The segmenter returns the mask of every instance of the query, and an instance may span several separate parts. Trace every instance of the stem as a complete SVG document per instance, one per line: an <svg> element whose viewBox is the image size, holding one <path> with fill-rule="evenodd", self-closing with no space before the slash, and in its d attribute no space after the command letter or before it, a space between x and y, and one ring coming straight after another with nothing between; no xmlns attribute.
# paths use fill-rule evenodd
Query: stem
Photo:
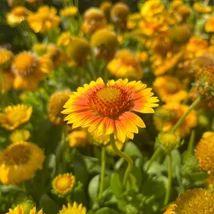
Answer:
<svg viewBox="0 0 214 214"><path fill-rule="evenodd" d="M157 158L161 151L161 149L159 146L153 154L149 161L149 162L146 168L146 173L148 171L151 165L156 158Z"/></svg>
<svg viewBox="0 0 214 214"><path fill-rule="evenodd" d="M115 153L122 158L123 158L127 161L128 165L126 170L125 173L123 180L123 185L125 185L127 181L129 175L133 167L133 162L131 158L129 156L118 149L115 143L114 137L113 133L111 136L110 134L110 139L111 145Z"/></svg>
<svg viewBox="0 0 214 214"><path fill-rule="evenodd" d="M191 110L192 110L200 103L201 99L200 95L189 107L188 109L177 122L174 126L171 131L171 133L173 133L177 130L184 120Z"/></svg>
<svg viewBox="0 0 214 214"><path fill-rule="evenodd" d="M188 154L192 154L194 149L195 135L195 131L194 129L191 133L191 134L188 146L187 150Z"/></svg>
<svg viewBox="0 0 214 214"><path fill-rule="evenodd" d="M166 206L168 204L170 196L171 191L172 177L172 156L171 151L168 155L168 185L166 191L164 202L164 206Z"/></svg>
<svg viewBox="0 0 214 214"><path fill-rule="evenodd" d="M101 167L100 180L99 193L99 197L101 197L103 192L104 186L105 171L106 167L106 153L104 145L101 149Z"/></svg>

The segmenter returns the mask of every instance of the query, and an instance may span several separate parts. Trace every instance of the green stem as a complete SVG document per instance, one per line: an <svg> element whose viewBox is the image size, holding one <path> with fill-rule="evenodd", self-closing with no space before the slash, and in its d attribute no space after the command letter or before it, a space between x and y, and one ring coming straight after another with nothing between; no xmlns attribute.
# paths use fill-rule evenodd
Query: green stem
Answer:
<svg viewBox="0 0 214 214"><path fill-rule="evenodd" d="M165 196L164 202L164 206L166 206L168 204L170 196L171 191L172 177L172 156L171 151L168 155L168 183Z"/></svg>
<svg viewBox="0 0 214 214"><path fill-rule="evenodd" d="M177 122L174 126L171 131L171 133L173 133L177 130L184 120L191 110L192 110L200 103L201 99L200 95L189 107L188 109Z"/></svg>
<svg viewBox="0 0 214 214"><path fill-rule="evenodd" d="M152 156L148 162L148 165L146 167L146 172L147 172L155 159L157 158L161 151L161 149L162 148L158 147L155 152L154 152Z"/></svg>
<svg viewBox="0 0 214 214"><path fill-rule="evenodd" d="M193 154L194 149L195 135L195 130L192 130L189 142L187 150L188 152L188 154Z"/></svg>
<svg viewBox="0 0 214 214"><path fill-rule="evenodd" d="M131 158L129 156L118 149L115 143L114 135L112 135L114 134L110 135L110 139L111 145L115 153L119 156L127 161L128 165L127 170L126 168L125 174L123 180L123 185L125 185L127 181L129 175L133 167L133 162Z"/></svg>
<svg viewBox="0 0 214 214"><path fill-rule="evenodd" d="M105 171L106 167L106 153L104 145L101 149L101 168L100 179L99 194L99 198L101 197L103 192L104 186Z"/></svg>

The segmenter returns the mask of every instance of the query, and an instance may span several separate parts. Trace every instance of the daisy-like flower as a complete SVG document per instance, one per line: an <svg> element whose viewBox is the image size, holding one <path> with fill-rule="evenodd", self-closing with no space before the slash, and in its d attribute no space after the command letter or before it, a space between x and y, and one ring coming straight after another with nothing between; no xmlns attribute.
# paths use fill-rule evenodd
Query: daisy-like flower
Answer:
<svg viewBox="0 0 214 214"><path fill-rule="evenodd" d="M214 212L214 202L213 204L214 197L214 193L205 189L199 188L197 189L189 189L184 192L180 194L176 200L174 205L170 205L170 206L164 214L181 214L185 213L190 214L201 214L199 213L213 214Z"/></svg>
<svg viewBox="0 0 214 214"><path fill-rule="evenodd" d="M88 132L93 132L94 136L107 135L114 134L121 142L125 141L126 137L133 139L134 133L138 133L138 127L145 128L145 125L142 119L133 112L148 113L154 113L153 107L158 106L158 101L157 97L153 97L153 93L151 92L151 88L146 88L146 85L139 81L138 82L134 81L128 82L128 79L120 79L116 81L112 80L109 81L105 84L101 77L95 81L91 81L90 83L78 88L77 91L72 94L64 106L65 110L61 112L68 115L65 118L68 124L73 124L72 127L75 128L79 127L88 128Z"/></svg>
<svg viewBox="0 0 214 214"><path fill-rule="evenodd" d="M60 210L58 214L69 214L67 213L76 214L86 214L86 208L81 204L78 205L75 201L72 206L69 202L67 206L67 208L64 204L63 206L61 210Z"/></svg>
<svg viewBox="0 0 214 214"><path fill-rule="evenodd" d="M69 139L69 145L70 147L83 146L87 145L89 142L89 135L87 131L83 130L75 130L73 131L68 135Z"/></svg>
<svg viewBox="0 0 214 214"><path fill-rule="evenodd" d="M15 75L14 86L15 90L16 89L35 90L36 89L39 82L46 76L48 75L53 68L53 64L52 60L47 57L39 57L30 52L26 51L24 51L15 56L14 60L12 64L12 70Z"/></svg>
<svg viewBox="0 0 214 214"><path fill-rule="evenodd" d="M20 126L22 124L26 122L30 119L32 112L32 107L29 107L23 104L20 104L12 106L8 106L4 109L4 113L0 113L0 126L1 126L8 130L13 130Z"/></svg>
<svg viewBox="0 0 214 214"><path fill-rule="evenodd" d="M198 161L200 170L206 171L209 173L214 173L214 132L205 132L202 137L198 144L197 143L195 155Z"/></svg>
<svg viewBox="0 0 214 214"><path fill-rule="evenodd" d="M10 211L5 214L25 214L26 213L23 206L19 205L18 204L15 208L11 209L8 210ZM41 210L37 212L36 209L36 207L33 208L29 210L29 214L43 214L43 210L41 208Z"/></svg>
<svg viewBox="0 0 214 214"><path fill-rule="evenodd" d="M164 102L179 102L187 98L187 93L182 84L177 78L171 76L165 75L167 76L161 76L157 77L153 83L153 86L154 90L158 95L161 101L162 100Z"/></svg>
<svg viewBox="0 0 214 214"><path fill-rule="evenodd" d="M61 174L54 178L52 182L52 188L53 188L52 192L60 197L63 197L72 191L73 187L75 183L75 178L72 174L68 173L63 173L65 174Z"/></svg>
<svg viewBox="0 0 214 214"><path fill-rule="evenodd" d="M63 109L63 107L67 100L68 100L71 93L71 91L69 90L66 90L62 91L58 91L51 95L50 99L48 103L48 117L51 123L55 125L61 125L65 124L64 120L64 116L61 112Z"/></svg>
<svg viewBox="0 0 214 214"><path fill-rule="evenodd" d="M72 7L67 7L61 10L60 11L60 15L67 17L71 17L75 16L78 12L78 8L75 6L70 6Z"/></svg>
<svg viewBox="0 0 214 214"><path fill-rule="evenodd" d="M27 18L32 12L30 11L26 8L22 6L18 6L14 8L13 8L10 13L7 14L7 22L9 25L14 26L18 24L19 24L27 19Z"/></svg>
<svg viewBox="0 0 214 214"><path fill-rule="evenodd" d="M27 20L29 25L33 30L34 32L39 33L39 32L42 33L47 32L47 31L52 29L57 28L60 22L60 18L61 17L57 16L57 11L55 7L41 6L36 13L33 13L28 16Z"/></svg>
<svg viewBox="0 0 214 214"><path fill-rule="evenodd" d="M44 154L41 148L40 148L35 144L28 142L21 141L19 142L15 142L10 145L4 150L0 152L0 181L4 184L8 185L9 184L16 184L33 177L38 169L42 169L43 162L45 158Z"/></svg>
<svg viewBox="0 0 214 214"><path fill-rule="evenodd" d="M14 74L9 70L3 70L2 74L3 82L0 81L0 91L2 92L6 92L10 90L12 88L14 79Z"/></svg>
<svg viewBox="0 0 214 214"><path fill-rule="evenodd" d="M108 63L107 68L113 75L119 78L126 78L139 80L142 79L144 72L143 74L143 70L139 60L128 50L126 49L122 49L116 53L116 56Z"/></svg>
<svg viewBox="0 0 214 214"><path fill-rule="evenodd" d="M0 48L0 68L8 68L11 63L14 56L12 52L11 51L4 48Z"/></svg>
<svg viewBox="0 0 214 214"><path fill-rule="evenodd" d="M110 11L112 6L112 2L108 1L105 1L101 2L101 3L99 7L101 10L102 12L103 10L103 14L104 13L107 20L111 19L110 18Z"/></svg>
<svg viewBox="0 0 214 214"><path fill-rule="evenodd" d="M212 7L199 2L195 2L193 5L193 9L198 12L203 14L206 13L211 13L212 11Z"/></svg>
<svg viewBox="0 0 214 214"><path fill-rule="evenodd" d="M205 31L209 33L213 33L214 31L214 26L213 28L214 20L214 15L212 16L208 19L208 20L205 25Z"/></svg>
<svg viewBox="0 0 214 214"><path fill-rule="evenodd" d="M30 137L30 133L29 131L24 129L19 129L21 130L16 130L12 132L10 136L10 140L13 142L21 141L25 141L29 139Z"/></svg>
<svg viewBox="0 0 214 214"><path fill-rule="evenodd" d="M157 130L159 131L166 132L170 132L173 127L184 113L186 112L189 107L189 106L183 104L175 103L171 102L161 106L161 107L158 108L154 116L154 122ZM184 137L190 133L191 129L195 127L197 124L197 120L196 111L194 110L192 110L186 117L183 122L178 128L175 132L175 134L179 135L180 137ZM164 112L164 111L168 112L168 115L166 116L159 113L160 112Z"/></svg>

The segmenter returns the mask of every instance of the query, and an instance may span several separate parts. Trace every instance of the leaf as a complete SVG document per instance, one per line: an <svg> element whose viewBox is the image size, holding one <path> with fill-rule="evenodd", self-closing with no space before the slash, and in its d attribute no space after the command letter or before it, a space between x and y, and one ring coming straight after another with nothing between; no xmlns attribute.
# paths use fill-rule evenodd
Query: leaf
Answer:
<svg viewBox="0 0 214 214"><path fill-rule="evenodd" d="M90 197L93 202L95 202L97 198L99 185L99 177L101 176L97 175L96 176L92 178L88 186L88 192Z"/></svg>
<svg viewBox="0 0 214 214"><path fill-rule="evenodd" d="M123 186L122 184L118 173L114 173L111 175L111 179L110 184L113 194L118 198L120 198L121 194L122 196L123 190Z"/></svg>
<svg viewBox="0 0 214 214"><path fill-rule="evenodd" d="M125 153L131 157L137 157L142 158L142 154L138 147L132 142L130 142L132 141L128 142L125 144L124 153Z"/></svg>
<svg viewBox="0 0 214 214"><path fill-rule="evenodd" d="M43 207L44 214L45 213L57 214L59 209L61 208L46 194L45 194L43 195L42 196L40 200L40 204L39 202L40 207Z"/></svg>
<svg viewBox="0 0 214 214"><path fill-rule="evenodd" d="M102 208L95 212L94 214L119 214L119 213L112 209L107 207L103 207L105 208Z"/></svg>

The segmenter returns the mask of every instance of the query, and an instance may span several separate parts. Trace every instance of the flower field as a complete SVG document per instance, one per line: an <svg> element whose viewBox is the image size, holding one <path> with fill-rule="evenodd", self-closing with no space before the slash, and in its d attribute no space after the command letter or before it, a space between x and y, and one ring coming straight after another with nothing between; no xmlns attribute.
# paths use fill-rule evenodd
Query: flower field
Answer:
<svg viewBox="0 0 214 214"><path fill-rule="evenodd" d="M138 0L135 8L130 6L130 1L93 1L89 7L77 0L3 0L0 4L0 34L0 214L197 214L201 213L214 214L214 33L214 6L212 1L164 0Z"/></svg>

